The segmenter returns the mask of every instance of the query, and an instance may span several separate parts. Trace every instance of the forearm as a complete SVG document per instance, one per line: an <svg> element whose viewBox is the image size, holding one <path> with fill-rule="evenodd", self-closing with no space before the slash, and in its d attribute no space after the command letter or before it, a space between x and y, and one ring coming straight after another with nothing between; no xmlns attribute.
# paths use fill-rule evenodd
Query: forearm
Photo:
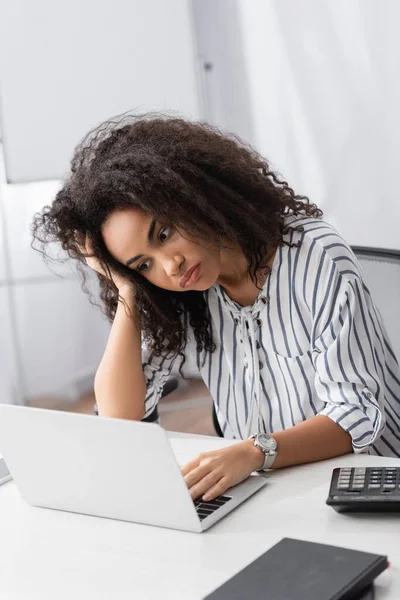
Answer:
<svg viewBox="0 0 400 600"><path fill-rule="evenodd" d="M277 469L289 466L306 463L315 462L342 455L352 452L352 445L351 436L342 428L328 417L322 415L311 418L297 425L286 430L271 434L276 440L278 453L273 464L273 469ZM259 466L256 467L260 469L264 458L260 451L256 447L253 452L259 453ZM249 440L250 444L253 444L253 440Z"/></svg>
<svg viewBox="0 0 400 600"><path fill-rule="evenodd" d="M229 488L241 482L254 471L262 468L265 458L263 452L253 444L255 440L251 439L220 449L200 454L191 461L182 467L182 472L193 499L201 497L206 501L212 500L222 494ZM278 453L272 468L279 468L302 463L313 462L352 452L351 436L328 417L320 415L312 418L287 430L272 435L277 441Z"/></svg>
<svg viewBox="0 0 400 600"><path fill-rule="evenodd" d="M104 354L95 376L95 394L100 416L105 416L138 420L143 419L145 412L144 403L146 391L146 386L142 366L141 334L139 324L131 317L130 313L134 314L134 303L133 294L125 296L126 307L120 300Z"/></svg>

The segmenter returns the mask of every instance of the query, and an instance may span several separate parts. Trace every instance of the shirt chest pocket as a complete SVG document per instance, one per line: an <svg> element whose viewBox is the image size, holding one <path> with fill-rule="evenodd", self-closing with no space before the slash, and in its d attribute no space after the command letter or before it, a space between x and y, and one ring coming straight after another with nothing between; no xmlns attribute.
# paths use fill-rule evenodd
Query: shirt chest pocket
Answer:
<svg viewBox="0 0 400 600"><path fill-rule="evenodd" d="M285 339L284 334L278 335L275 331L274 339L271 339L268 348L269 353L274 354L277 358L277 360L287 361L288 364L309 359L312 353L312 349L310 345L309 339L305 336L302 338L298 336L294 339L291 340L288 334Z"/></svg>
<svg viewBox="0 0 400 600"><path fill-rule="evenodd" d="M276 363L280 366L286 369L290 369L291 372L298 370L302 371L306 371L315 370L314 367L312 357L312 353L311 349L307 349L302 353L297 355L289 356L283 355L274 351L274 358Z"/></svg>
<svg viewBox="0 0 400 600"><path fill-rule="evenodd" d="M299 350L298 348L288 348L294 352L291 354L287 353L286 345L278 349L275 343L275 347L266 348L264 355L261 359L264 365L269 366L269 369L263 369L263 371L270 370L270 375L275 374L278 380L282 378L288 380L302 378L306 377L307 379L314 378L315 374L315 367L313 361L313 352L308 344Z"/></svg>

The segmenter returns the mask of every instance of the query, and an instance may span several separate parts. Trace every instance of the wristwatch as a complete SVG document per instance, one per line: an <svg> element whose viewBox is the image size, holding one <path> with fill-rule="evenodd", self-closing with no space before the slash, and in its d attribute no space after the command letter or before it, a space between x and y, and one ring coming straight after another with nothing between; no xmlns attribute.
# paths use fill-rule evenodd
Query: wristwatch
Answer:
<svg viewBox="0 0 400 600"><path fill-rule="evenodd" d="M275 439L271 436L267 434L263 433L256 433L249 438L254 440L254 446L258 447L264 454L265 458L263 466L257 470L262 471L271 468L273 464L277 454L277 443Z"/></svg>

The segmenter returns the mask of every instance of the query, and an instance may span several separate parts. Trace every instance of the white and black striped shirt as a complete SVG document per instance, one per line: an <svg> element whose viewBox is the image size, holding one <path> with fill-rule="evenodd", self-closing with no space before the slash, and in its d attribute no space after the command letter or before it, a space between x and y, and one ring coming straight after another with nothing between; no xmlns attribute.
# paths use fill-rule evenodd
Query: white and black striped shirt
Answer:
<svg viewBox="0 0 400 600"><path fill-rule="evenodd" d="M331 225L319 219L304 218L293 221L293 216L286 221L304 229L300 232L289 229L283 240L290 244L278 248L270 274L253 306L242 307L230 299L220 285L216 284L204 293L211 313L213 338L217 348L213 354L197 355L197 362L201 375L214 399L218 420L225 437L243 439L257 431L271 433L286 429L316 415L326 415L351 434L354 451L387 456L400 456L400 370L378 311L373 302L356 258L348 245ZM146 417L154 410L174 360L152 356L143 366L147 382ZM191 339L186 352L196 352L193 333L189 332Z"/></svg>

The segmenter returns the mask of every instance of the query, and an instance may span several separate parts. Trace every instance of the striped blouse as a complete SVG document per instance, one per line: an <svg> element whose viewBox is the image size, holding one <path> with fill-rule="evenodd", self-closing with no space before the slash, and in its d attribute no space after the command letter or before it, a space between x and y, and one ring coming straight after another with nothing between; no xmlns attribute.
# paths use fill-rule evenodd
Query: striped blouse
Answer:
<svg viewBox="0 0 400 600"><path fill-rule="evenodd" d="M289 244L278 248L271 271L254 304L244 307L231 300L218 283L203 293L211 313L213 338L216 348L215 353L197 353L192 330L186 353L197 357L197 365L214 401L218 420L225 437L244 440L256 431L271 433L286 429L316 415L326 415L351 434L354 451L386 456L400 456L400 370L380 315L372 300L361 269L351 249L331 225L319 219L289 217L285 223L301 226L302 232L289 228L283 239ZM143 366L147 384L146 417L154 410L175 359L151 356Z"/></svg>

